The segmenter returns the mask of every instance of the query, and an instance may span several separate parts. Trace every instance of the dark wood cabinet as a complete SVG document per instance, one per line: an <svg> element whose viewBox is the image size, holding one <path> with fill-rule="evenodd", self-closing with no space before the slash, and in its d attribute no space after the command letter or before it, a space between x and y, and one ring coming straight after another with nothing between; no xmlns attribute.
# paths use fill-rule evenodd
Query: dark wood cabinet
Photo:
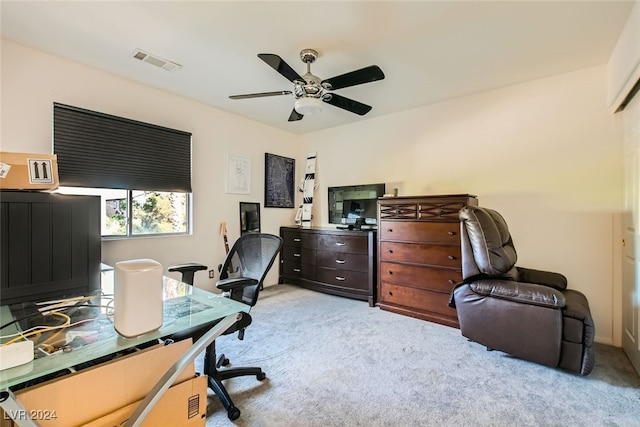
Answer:
<svg viewBox="0 0 640 427"><path fill-rule="evenodd" d="M15 191L1 191L0 196L0 292L3 304L8 304L66 298L72 296L96 294L100 289L101 243L100 226L100 197L68 195L43 192Z"/></svg>
<svg viewBox="0 0 640 427"><path fill-rule="evenodd" d="M378 201L378 305L382 309L459 328L456 310L448 306L449 295L455 284L462 280L461 266L460 231L458 212L464 205L477 205L476 196L462 195L422 196L383 198Z"/></svg>
<svg viewBox="0 0 640 427"><path fill-rule="evenodd" d="M308 233L300 233L296 228L286 228L282 227L280 233L283 243L280 259L280 282L283 277L299 279L312 280L316 280L316 238L314 234Z"/></svg>
<svg viewBox="0 0 640 427"><path fill-rule="evenodd" d="M280 283L286 282L323 292L368 301L370 306L375 306L376 262L376 231L362 231L315 227L311 228L291 227L281 227L280 235L283 239L280 267Z"/></svg>

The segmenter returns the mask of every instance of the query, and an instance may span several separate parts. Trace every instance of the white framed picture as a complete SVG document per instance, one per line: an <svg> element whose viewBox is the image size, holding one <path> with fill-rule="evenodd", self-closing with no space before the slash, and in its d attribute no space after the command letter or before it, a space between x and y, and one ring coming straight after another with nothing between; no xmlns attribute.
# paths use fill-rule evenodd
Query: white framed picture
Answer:
<svg viewBox="0 0 640 427"><path fill-rule="evenodd" d="M247 157L235 155L228 155L227 162L227 186L226 193L243 194L250 194L251 172L251 159Z"/></svg>

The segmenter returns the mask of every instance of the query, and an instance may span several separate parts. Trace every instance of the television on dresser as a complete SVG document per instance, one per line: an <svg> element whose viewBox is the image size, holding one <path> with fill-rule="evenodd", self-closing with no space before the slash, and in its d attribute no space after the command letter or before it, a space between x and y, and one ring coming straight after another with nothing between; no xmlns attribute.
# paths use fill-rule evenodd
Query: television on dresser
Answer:
<svg viewBox="0 0 640 427"><path fill-rule="evenodd" d="M328 201L329 223L334 224L341 228L360 229L373 229L377 228L377 200L385 194L385 184L377 183L379 184L368 184L328 187Z"/></svg>
<svg viewBox="0 0 640 427"><path fill-rule="evenodd" d="M87 196L65 195L42 192L16 191L1 191L0 199L0 303L4 305L51 300L83 295L92 295L100 292L101 250L100 196Z"/></svg>

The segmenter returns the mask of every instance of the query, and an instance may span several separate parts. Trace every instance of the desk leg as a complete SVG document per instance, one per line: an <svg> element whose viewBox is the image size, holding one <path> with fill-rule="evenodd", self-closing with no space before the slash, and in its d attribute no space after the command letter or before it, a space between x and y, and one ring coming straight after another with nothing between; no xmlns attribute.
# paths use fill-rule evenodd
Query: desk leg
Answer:
<svg viewBox="0 0 640 427"><path fill-rule="evenodd" d="M11 390L7 389L0 392L0 406L4 412L4 416L12 419L19 427L38 427L38 425L31 417L28 411L22 407Z"/></svg>
<svg viewBox="0 0 640 427"><path fill-rule="evenodd" d="M240 314L234 314L224 318L213 327L191 346L179 360L168 370L144 399L126 422L124 427L134 427L141 426L143 421L168 388L172 385L175 380L190 363L212 342L232 326L239 318Z"/></svg>

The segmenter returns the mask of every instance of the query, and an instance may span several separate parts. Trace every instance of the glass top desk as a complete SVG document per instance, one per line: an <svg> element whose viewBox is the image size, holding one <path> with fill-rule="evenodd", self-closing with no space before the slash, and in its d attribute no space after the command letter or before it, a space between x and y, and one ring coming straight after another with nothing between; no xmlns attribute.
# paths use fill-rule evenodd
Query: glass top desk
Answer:
<svg viewBox="0 0 640 427"><path fill-rule="evenodd" d="M234 300L189 285L173 279L164 277L163 325L159 329L133 338L126 338L119 335L113 327L113 319L105 314L104 310L92 321L73 327L74 334L89 334L92 339L83 341L82 345L74 346L71 351L59 351L45 356L43 351L36 350L34 360L28 363L0 371L0 405L7 414L26 414L12 392L11 387L42 378L50 374L73 367L165 337L203 325L212 324L211 329L195 343L183 356L163 377L130 418L128 425L139 425L173 381L209 343L224 332L237 321L239 312L249 312L250 307ZM0 323L4 325L13 321L15 317L8 306L0 306ZM15 324L4 328L1 332L3 337L19 330ZM15 420L22 426L38 426L33 420Z"/></svg>

